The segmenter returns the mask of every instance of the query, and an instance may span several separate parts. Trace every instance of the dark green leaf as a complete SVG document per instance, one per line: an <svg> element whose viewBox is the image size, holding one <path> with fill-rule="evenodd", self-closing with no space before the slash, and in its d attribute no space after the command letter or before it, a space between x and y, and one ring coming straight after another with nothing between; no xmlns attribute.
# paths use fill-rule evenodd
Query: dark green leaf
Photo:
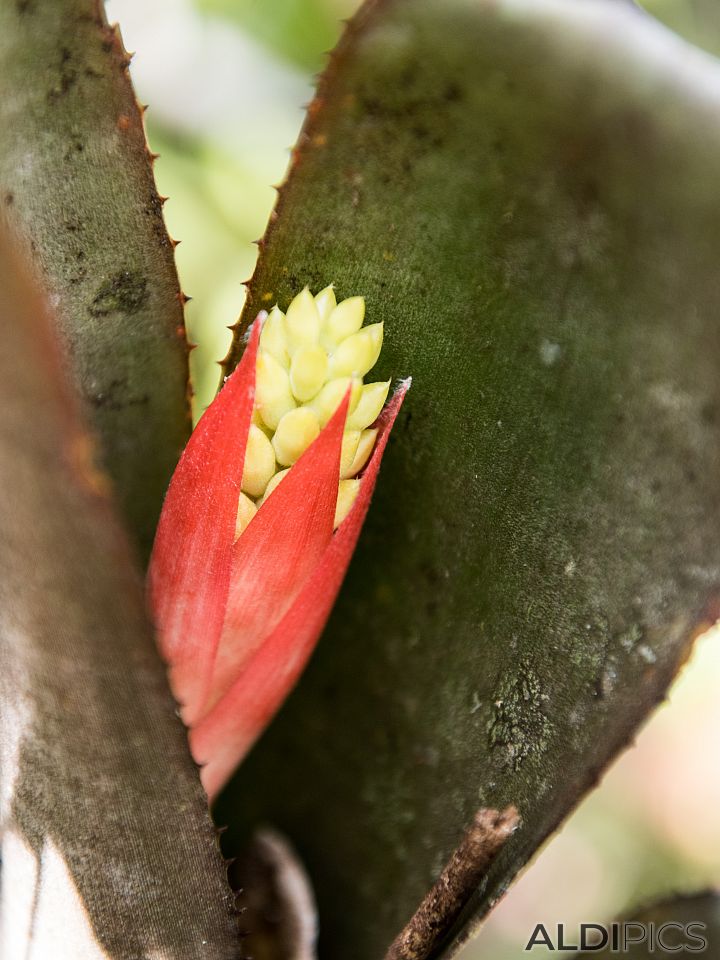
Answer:
<svg viewBox="0 0 720 960"><path fill-rule="evenodd" d="M98 0L58 0L49 4L31 0L2 0L0 14L0 210L28 242L55 302L77 385L102 443L104 458L131 530L145 552L149 549L164 490L190 428L187 401L187 358L180 295L171 242L166 234L139 111L127 74L128 60L118 34L107 25Z"/></svg>
<svg viewBox="0 0 720 960"><path fill-rule="evenodd" d="M479 807L517 806L524 820L446 938L456 947L550 832L557 826L662 697L698 630L717 614L720 447L720 68L629 4L533 0L388 0L367 4L342 42L319 90L252 282L245 324L259 308L335 280L339 296L366 294L370 319L386 322L386 345L377 377L414 375L414 383L384 461L375 501L344 591L306 676L227 794L218 818L231 822L231 847L259 817L276 823L298 846L318 891L322 957L377 960L415 909Z"/></svg>

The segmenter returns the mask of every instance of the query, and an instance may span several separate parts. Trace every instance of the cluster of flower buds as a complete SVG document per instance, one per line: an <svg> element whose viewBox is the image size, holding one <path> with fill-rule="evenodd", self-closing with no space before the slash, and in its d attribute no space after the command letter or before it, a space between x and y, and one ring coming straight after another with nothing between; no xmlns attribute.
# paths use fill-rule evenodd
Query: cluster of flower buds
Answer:
<svg viewBox="0 0 720 960"><path fill-rule="evenodd" d="M356 477L369 461L377 436L377 429L370 428L384 406L391 381L363 384L363 378L377 362L383 342L383 323L362 326L365 314L365 298L356 296L337 303L332 285L315 296L306 288L293 299L285 314L276 305L263 324L257 361L254 411L246 449L236 530L238 538L256 512L314 440L349 392L348 412L342 442L338 495L334 520L335 529L346 518L357 496L360 482Z"/></svg>
<svg viewBox="0 0 720 960"><path fill-rule="evenodd" d="M363 378L377 360L383 340L383 324L364 325L364 300L357 296L338 303L330 286L315 297L306 289L294 298L285 315L276 307L269 316L261 315L252 327L242 360L198 423L174 473L159 522L148 576L149 598L162 654L169 666L169 681L190 732L190 746L210 798L214 797L272 717L297 680L322 631L344 577L366 515L388 439L410 381L403 382L385 407L390 382L363 384Z"/></svg>

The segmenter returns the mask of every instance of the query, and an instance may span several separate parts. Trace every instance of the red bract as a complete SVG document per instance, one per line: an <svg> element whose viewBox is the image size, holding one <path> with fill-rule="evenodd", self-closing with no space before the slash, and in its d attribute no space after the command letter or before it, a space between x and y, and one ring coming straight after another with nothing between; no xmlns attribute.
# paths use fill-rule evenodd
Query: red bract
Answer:
<svg viewBox="0 0 720 960"><path fill-rule="evenodd" d="M170 684L182 707L184 721L189 724L207 698L211 673L225 616L230 582L232 546L243 462L254 402L255 366L261 323L255 322L243 359L199 422L184 451L170 483L158 525L148 575L150 605L158 628L160 651L170 666Z"/></svg>
<svg viewBox="0 0 720 960"><path fill-rule="evenodd" d="M409 384L403 384L379 417L377 444L363 475L357 499L341 526L333 533L342 441L348 402L347 396L320 434L259 509L238 540L233 542L244 458L254 399L256 361L260 323L255 323L242 361L198 424L172 478L159 523L149 573L149 597L158 630L161 651L169 666L170 683L189 728L192 754L202 767L202 781L212 800L296 683L326 622L353 553L368 507L389 434Z"/></svg>

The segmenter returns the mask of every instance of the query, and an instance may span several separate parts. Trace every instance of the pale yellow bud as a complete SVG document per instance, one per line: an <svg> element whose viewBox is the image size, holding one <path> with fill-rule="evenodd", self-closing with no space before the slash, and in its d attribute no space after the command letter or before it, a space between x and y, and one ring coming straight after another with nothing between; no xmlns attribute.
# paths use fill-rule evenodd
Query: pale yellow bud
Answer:
<svg viewBox="0 0 720 960"><path fill-rule="evenodd" d="M265 424L272 430L276 429L281 417L296 406L291 391L288 372L284 368L274 357L264 351L259 351L256 370L256 394L255 403Z"/></svg>
<svg viewBox="0 0 720 960"><path fill-rule="evenodd" d="M258 502L258 507L260 507L289 472L289 468L277 472L269 482L262 498Z"/></svg>
<svg viewBox="0 0 720 960"><path fill-rule="evenodd" d="M354 503L359 491L361 480L348 479L340 481L339 485L334 522L334 529L337 529L349 513Z"/></svg>
<svg viewBox="0 0 720 960"><path fill-rule="evenodd" d="M309 407L301 407L290 411L283 416L278 425L272 441L278 463L284 466L289 466L296 462L318 435L320 431L320 425L317 415Z"/></svg>
<svg viewBox="0 0 720 960"><path fill-rule="evenodd" d="M332 283L315 296L315 301L322 324L327 320L327 318L336 306L336 299Z"/></svg>
<svg viewBox="0 0 720 960"><path fill-rule="evenodd" d="M300 401L306 401L311 399L318 393L325 382L328 366L328 359L326 351L319 346L304 346L297 349L293 356L290 371L290 383L293 394Z"/></svg>
<svg viewBox="0 0 720 960"><path fill-rule="evenodd" d="M357 451L361 436L360 431L354 430L346 430L343 436L341 449L340 470L340 478L344 479L350 476L350 469L354 461Z"/></svg>
<svg viewBox="0 0 720 960"><path fill-rule="evenodd" d="M270 479L275 471L275 454L272 444L264 432L255 425L251 425L248 436L241 487L242 491L252 497L258 497L262 495Z"/></svg>
<svg viewBox="0 0 720 960"><path fill-rule="evenodd" d="M254 516L257 510L255 503L248 497L241 492L239 499L238 509L236 522L235 535L235 539L239 538Z"/></svg>
<svg viewBox="0 0 720 960"><path fill-rule="evenodd" d="M364 429L376 420L386 400L390 385L390 381L378 382L364 385L357 405L353 413L348 416L347 427L351 429Z"/></svg>
<svg viewBox="0 0 720 960"><path fill-rule="evenodd" d="M378 431L375 429L371 429L362 431L352 462L341 476L344 478L353 477L363 469L369 459L375 444Z"/></svg>
<svg viewBox="0 0 720 960"><path fill-rule="evenodd" d="M309 405L316 413L322 427L325 426L337 409L344 397L352 382L348 411L349 413L354 410L361 396L362 382L358 377L352 380L348 376L328 381Z"/></svg>
<svg viewBox="0 0 720 960"><path fill-rule="evenodd" d="M318 344L319 339L321 322L320 315L313 296L307 287L294 298L287 310L285 318L285 327L288 339L288 343L291 354L298 346Z"/></svg>
<svg viewBox="0 0 720 960"><path fill-rule="evenodd" d="M237 526L238 535L243 531L256 511L267 499L331 419L349 392L348 413L342 440L335 528L346 518L356 498L360 482L357 476L370 460L379 431L369 428L379 415L389 393L390 381L363 385L363 377L376 364L383 342L383 323L363 327L365 304L364 297L352 297L338 304L331 284L314 297L307 287L293 299L284 315L276 305L262 326L256 372L256 395L243 472Z"/></svg>
<svg viewBox="0 0 720 960"><path fill-rule="evenodd" d="M260 348L272 356L287 369L290 360L286 343L285 320L284 315L276 305L263 323L259 342Z"/></svg>
<svg viewBox="0 0 720 960"><path fill-rule="evenodd" d="M254 405L251 419L251 423L259 428L267 435L271 432L270 429L264 422L257 407Z"/></svg>
<svg viewBox="0 0 720 960"><path fill-rule="evenodd" d="M330 362L330 373L331 377L352 376L363 377L376 363L382 346L383 334L383 323L378 323L366 327L342 341L333 355Z"/></svg>
<svg viewBox="0 0 720 960"><path fill-rule="evenodd" d="M363 297L357 296L346 299L336 306L324 324L322 334L322 341L329 349L333 349L348 337L360 330L365 316L365 301Z"/></svg>

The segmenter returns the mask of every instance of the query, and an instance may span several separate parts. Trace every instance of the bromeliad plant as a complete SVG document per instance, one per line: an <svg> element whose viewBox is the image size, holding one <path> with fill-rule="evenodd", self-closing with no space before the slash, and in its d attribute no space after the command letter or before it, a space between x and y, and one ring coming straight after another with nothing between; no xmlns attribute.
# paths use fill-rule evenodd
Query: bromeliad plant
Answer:
<svg viewBox="0 0 720 960"><path fill-rule="evenodd" d="M352 20L322 79L249 285L248 304L226 362L225 383L188 442L187 347L171 243L163 223L141 116L127 73L129 59L99 0L0 1L0 953L4 960L233 960L241 953L233 901L209 816L228 826L223 852L235 856L261 821L277 824L302 852L319 903L321 956L346 960L448 960L665 693L695 635L717 618L720 471L720 68L627 3L597 0L367 0ZM312 904L284 842L266 844L276 859L242 885L271 941L250 950L290 959L313 954ZM144 609L142 579L127 540L146 558L155 540L149 588L171 681L199 764L202 787ZM225 788L222 786L302 672L337 595L310 669ZM361 291L370 315L388 325L363 325L363 300L335 301L332 289L298 292L304 281L334 280L344 296ZM385 405L391 375L413 372L412 404L399 413L406 384ZM400 416L380 482L372 493L395 416ZM288 307L255 322L259 308L276 302ZM360 383L377 360L377 383Z"/></svg>
<svg viewBox="0 0 720 960"><path fill-rule="evenodd" d="M386 443L410 381L404 382L384 411L390 381L363 385L363 379L379 358L383 336L383 323L362 327L366 303L358 296L337 303L331 286L314 296L306 289L293 299L285 315L276 306L268 317L262 313L252 328L242 360L201 419L177 467L161 515L149 572L149 590L163 654L170 666L170 682L189 730L191 747L209 797L214 798L295 683L324 626L350 560L366 514Z"/></svg>

